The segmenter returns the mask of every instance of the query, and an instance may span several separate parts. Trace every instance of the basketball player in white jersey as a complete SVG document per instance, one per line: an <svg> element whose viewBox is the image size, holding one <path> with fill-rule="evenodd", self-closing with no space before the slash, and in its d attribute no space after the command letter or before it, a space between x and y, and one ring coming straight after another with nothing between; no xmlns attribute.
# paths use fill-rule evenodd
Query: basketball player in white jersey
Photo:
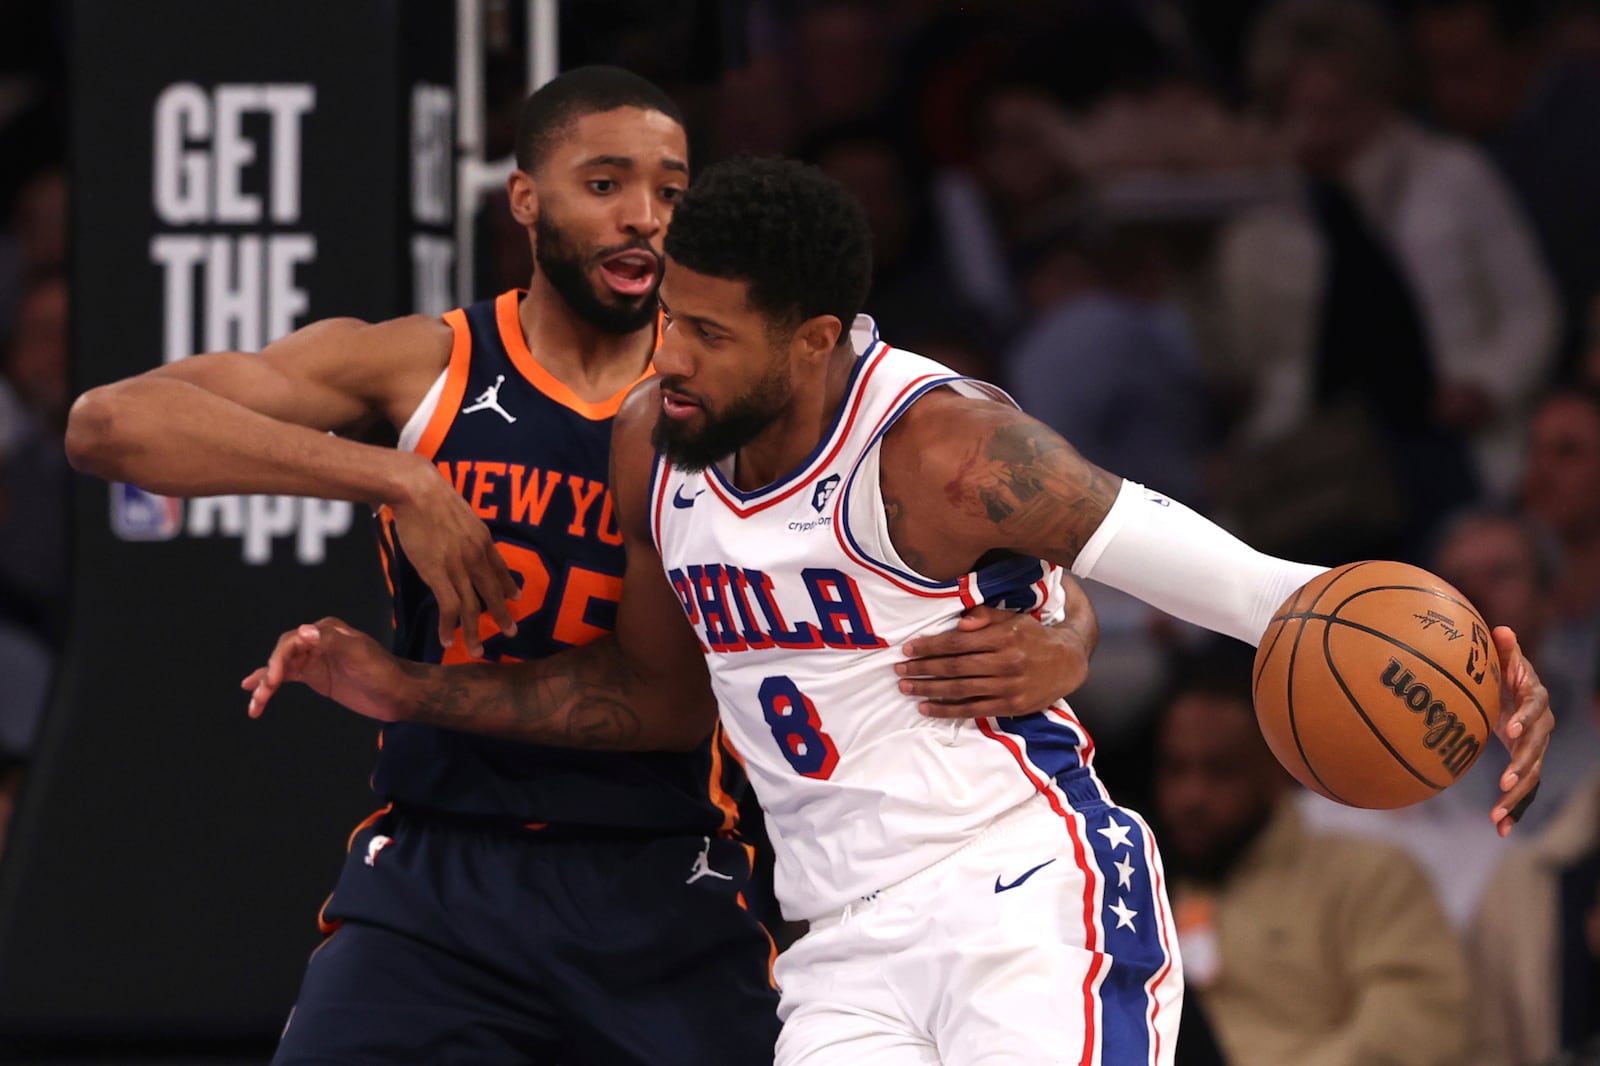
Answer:
<svg viewBox="0 0 1600 1066"><path fill-rule="evenodd" d="M776 1061L790 1064L1171 1063L1183 985L1159 855L1143 819L1110 800L1091 769L1093 742L1064 702L1031 717L952 719L918 700L939 678L889 678L885 665L980 602L1051 616L1059 607L1059 567L1110 583L1176 615L1254 644L1279 603L1320 569L1261 556L1176 502L1102 472L996 390L884 343L858 311L867 290L869 237L858 207L815 169L777 161L734 161L709 168L683 198L668 236L661 300L670 320L655 362L661 377L635 391L615 423L611 474L629 557L615 638L530 664L439 668L400 663L335 619L285 634L268 665L245 680L256 714L283 679L302 680L362 713L541 740L582 732L593 747L648 747L660 726L705 697L706 671L725 726L752 777L778 857L777 891L785 912L811 929L778 963L784 1027ZM1514 757L1494 816L1506 832L1533 785L1552 724L1546 695L1508 630L1496 631L1512 713L1501 720Z"/></svg>

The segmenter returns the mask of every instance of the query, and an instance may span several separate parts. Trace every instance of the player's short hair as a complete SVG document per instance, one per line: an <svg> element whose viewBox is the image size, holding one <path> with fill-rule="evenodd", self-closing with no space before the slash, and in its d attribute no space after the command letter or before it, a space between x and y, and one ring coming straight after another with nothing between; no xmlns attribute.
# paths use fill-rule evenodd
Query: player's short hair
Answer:
<svg viewBox="0 0 1600 1066"><path fill-rule="evenodd" d="M1268 8L1253 29L1249 51L1249 75L1252 88L1272 111L1281 106L1282 95L1294 71L1306 60L1334 61L1344 70L1357 91L1370 99L1394 100L1398 92L1401 74L1400 46L1397 33L1384 11L1369 0L1285 0Z"/></svg>
<svg viewBox="0 0 1600 1066"><path fill-rule="evenodd" d="M1212 635L1169 660L1170 672L1157 702L1151 722L1151 735L1158 753L1165 754L1168 728L1177 706L1186 699L1205 699L1236 712L1254 726L1256 722L1253 686L1255 649L1234 640ZM1270 748L1258 729L1252 728L1248 734L1262 758L1271 763Z"/></svg>
<svg viewBox="0 0 1600 1066"><path fill-rule="evenodd" d="M628 107L665 114L682 127L684 122L680 109L664 91L649 81L620 67L595 65L575 68L559 75L531 94L523 105L516 132L515 153L518 168L528 173L534 173L578 120L587 115Z"/></svg>
<svg viewBox="0 0 1600 1066"><path fill-rule="evenodd" d="M740 158L712 165L696 179L677 206L664 243L665 253L687 269L714 277L747 282L750 305L766 317L775 331L791 330L809 318L827 314L840 319L846 331L866 300L872 274L871 233L862 207L842 185L815 167L786 159Z"/></svg>

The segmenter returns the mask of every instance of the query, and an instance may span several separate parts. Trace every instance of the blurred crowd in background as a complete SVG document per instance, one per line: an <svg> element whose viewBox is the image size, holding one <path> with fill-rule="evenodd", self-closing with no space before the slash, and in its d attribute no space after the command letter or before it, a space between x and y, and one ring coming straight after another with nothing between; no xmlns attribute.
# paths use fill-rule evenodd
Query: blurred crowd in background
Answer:
<svg viewBox="0 0 1600 1066"><path fill-rule="evenodd" d="M1426 565L1461 588L1492 624L1513 626L1549 688L1559 723L1539 797L1511 845L1496 839L1489 818L1506 758L1496 743L1455 788L1401 812L1351 811L1292 789L1253 728L1247 655L1100 587L1090 587L1104 632L1087 687L1072 700L1099 740L1098 766L1118 800L1151 813L1167 856L1194 1006L1215 1036L1211 1062L1301 1064L1600 1062L1600 185L1600 4L1591 0L883 0L753 0L748 5L632 0L561 5L561 65L613 61L655 80L682 103L697 164L739 152L791 154L818 164L858 195L874 228L876 271L869 307L886 339L1000 384L1098 464L1191 504L1263 550L1316 563L1392 557ZM0 629L0 824L23 767L67 620L67 478L60 440L68 402L63 28L48 3L0 2ZM521 3L486 0L489 157L507 156L526 82ZM526 236L493 200L479 217L479 295L526 283Z"/></svg>

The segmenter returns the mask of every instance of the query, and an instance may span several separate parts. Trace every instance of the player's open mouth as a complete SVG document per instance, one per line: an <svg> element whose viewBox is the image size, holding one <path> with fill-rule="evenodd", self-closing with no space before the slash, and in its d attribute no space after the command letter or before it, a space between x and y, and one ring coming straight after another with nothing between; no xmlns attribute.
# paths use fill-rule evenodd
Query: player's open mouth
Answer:
<svg viewBox="0 0 1600 1066"><path fill-rule="evenodd" d="M665 414L669 417L675 419L686 419L700 409L700 404L684 394L663 388L662 393L662 407Z"/></svg>
<svg viewBox="0 0 1600 1066"><path fill-rule="evenodd" d="M630 250L609 257L600 263L601 272L608 286L621 295L634 296L644 295L652 291L658 272L658 261L651 253L640 250Z"/></svg>

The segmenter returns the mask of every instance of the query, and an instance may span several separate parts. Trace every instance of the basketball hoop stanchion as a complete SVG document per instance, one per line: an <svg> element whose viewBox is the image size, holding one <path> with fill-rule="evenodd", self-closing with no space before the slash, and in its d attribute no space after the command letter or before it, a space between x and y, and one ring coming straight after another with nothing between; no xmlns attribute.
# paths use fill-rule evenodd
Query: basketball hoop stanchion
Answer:
<svg viewBox="0 0 1600 1066"><path fill-rule="evenodd" d="M529 79L527 89L530 93L554 78L559 71L558 0L528 0L528 35L527 39Z"/></svg>
<svg viewBox="0 0 1600 1066"><path fill-rule="evenodd" d="M457 305L468 305L475 297L475 224L477 208L484 197L502 190L516 163L511 157L492 161L485 159L484 118L487 106L483 73L483 13L481 0L456 0L457 69L457 192L455 230L455 296ZM558 71L558 0L528 0L526 9L528 92L552 79Z"/></svg>

